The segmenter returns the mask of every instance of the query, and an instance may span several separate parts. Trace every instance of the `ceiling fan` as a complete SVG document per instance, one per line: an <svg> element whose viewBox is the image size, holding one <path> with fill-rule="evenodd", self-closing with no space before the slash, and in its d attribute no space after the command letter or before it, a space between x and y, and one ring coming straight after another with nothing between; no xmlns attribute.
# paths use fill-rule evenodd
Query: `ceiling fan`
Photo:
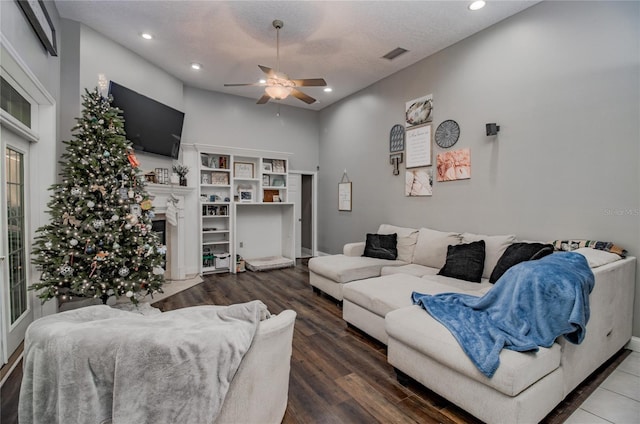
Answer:
<svg viewBox="0 0 640 424"><path fill-rule="evenodd" d="M277 36L277 61L275 70L265 66L258 65L261 70L266 74L266 78L265 82L240 84L224 84L225 87L240 86L258 86L265 87L265 94L257 100L257 104L265 104L271 99L278 100L282 100L291 95L308 104L316 103L316 99L297 89L297 87L314 86L327 86L326 82L323 78L303 79L291 79L284 73L279 71L279 31L284 25L281 20L273 20L272 25L276 28Z"/></svg>

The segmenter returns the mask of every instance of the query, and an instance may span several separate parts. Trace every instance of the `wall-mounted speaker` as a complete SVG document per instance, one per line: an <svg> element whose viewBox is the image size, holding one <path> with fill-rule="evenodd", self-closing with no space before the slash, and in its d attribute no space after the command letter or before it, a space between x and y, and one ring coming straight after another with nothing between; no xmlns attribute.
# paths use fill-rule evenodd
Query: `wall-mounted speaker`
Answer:
<svg viewBox="0 0 640 424"><path fill-rule="evenodd" d="M486 135L489 136L497 135L500 129L500 125L499 127L496 123L487 123L486 126Z"/></svg>

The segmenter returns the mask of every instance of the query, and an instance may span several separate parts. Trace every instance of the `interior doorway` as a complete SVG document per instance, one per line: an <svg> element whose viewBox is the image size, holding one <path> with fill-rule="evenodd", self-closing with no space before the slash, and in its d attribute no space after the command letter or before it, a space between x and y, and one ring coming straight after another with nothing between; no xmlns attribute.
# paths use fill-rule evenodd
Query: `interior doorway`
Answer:
<svg viewBox="0 0 640 424"><path fill-rule="evenodd" d="M309 258L315 256L317 249L317 217L316 209L317 199L317 173L313 172L297 171L290 171L289 176L289 191L290 201L294 203L295 213L295 221L296 235L295 250L296 258Z"/></svg>

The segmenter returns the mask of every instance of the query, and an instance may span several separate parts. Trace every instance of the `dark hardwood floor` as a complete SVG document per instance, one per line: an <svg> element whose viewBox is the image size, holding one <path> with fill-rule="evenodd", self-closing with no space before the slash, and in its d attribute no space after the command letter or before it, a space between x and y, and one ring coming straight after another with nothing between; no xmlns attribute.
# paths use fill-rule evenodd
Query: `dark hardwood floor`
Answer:
<svg viewBox="0 0 640 424"><path fill-rule="evenodd" d="M288 406L282 423L478 423L476 419L438 395L411 380L406 387L398 383L393 368L386 362L386 347L355 329L348 327L341 317L342 310L333 299L313 293L308 282L308 271L305 262L293 268L265 272L207 276L203 283L154 304L164 311L198 305L240 303L260 298L273 314L292 308L298 315L295 325ZM630 352L622 350L566 398L543 422L553 424L562 423L616 367ZM20 365L2 388L1 424L17 423L17 395L21 377Z"/></svg>

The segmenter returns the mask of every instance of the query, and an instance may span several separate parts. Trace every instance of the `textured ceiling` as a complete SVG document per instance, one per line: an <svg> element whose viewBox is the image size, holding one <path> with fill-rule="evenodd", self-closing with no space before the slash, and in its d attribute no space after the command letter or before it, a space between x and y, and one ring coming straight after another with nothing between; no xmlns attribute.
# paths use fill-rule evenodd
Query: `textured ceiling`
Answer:
<svg viewBox="0 0 640 424"><path fill-rule="evenodd" d="M276 32L271 23L275 18L284 21L284 27L280 32L280 68L292 78L324 78L334 92L325 94L320 87L307 87L302 90L320 101L310 106L292 97L281 103L313 110L318 110L469 36L533 5L538 1L487 1L486 8L473 12L468 10L469 1L232 1L149 1L55 0L61 18L78 21L133 51L190 86L257 99L264 93L261 87L223 87L224 83L255 82L263 76L257 65L276 67ZM402 47L410 51L392 61L380 58L395 47ZM155 38L150 41L142 40L141 32L151 32ZM190 68L191 61L201 63L203 67L199 72Z"/></svg>

